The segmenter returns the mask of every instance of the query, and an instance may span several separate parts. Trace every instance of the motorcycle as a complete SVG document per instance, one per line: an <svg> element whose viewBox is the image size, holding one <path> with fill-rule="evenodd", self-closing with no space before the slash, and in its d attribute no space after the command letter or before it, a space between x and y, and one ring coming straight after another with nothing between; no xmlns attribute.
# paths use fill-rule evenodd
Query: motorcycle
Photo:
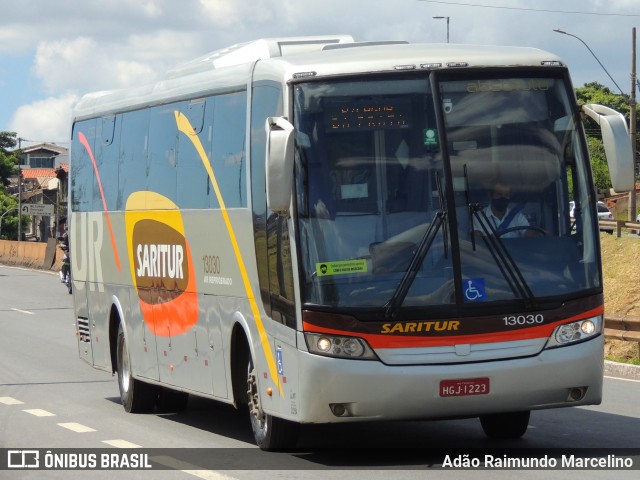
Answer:
<svg viewBox="0 0 640 480"><path fill-rule="evenodd" d="M67 287L69 295L72 293L71 270L71 263L69 250L67 246L64 245L61 247L63 252L62 265L60 272L59 272L61 283L64 283Z"/></svg>

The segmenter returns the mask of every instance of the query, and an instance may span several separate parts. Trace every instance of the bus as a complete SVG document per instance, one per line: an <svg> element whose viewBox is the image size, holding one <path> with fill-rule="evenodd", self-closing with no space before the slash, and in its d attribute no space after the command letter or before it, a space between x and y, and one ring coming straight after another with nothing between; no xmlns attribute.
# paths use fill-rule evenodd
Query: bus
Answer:
<svg viewBox="0 0 640 480"><path fill-rule="evenodd" d="M615 191L633 187L631 148L625 118L604 106L577 104L566 64L553 54L533 48L354 41L350 35L263 39L217 51L175 68L152 85L85 95L73 113L69 206L74 309L80 358L94 367L117 375L122 404L128 413L186 409L190 394L246 408L258 447L267 450L295 447L302 424L477 417L489 438L518 438L526 432L532 410L596 404L601 401L603 372L603 288L595 191L582 121L585 114L600 124Z"/></svg>

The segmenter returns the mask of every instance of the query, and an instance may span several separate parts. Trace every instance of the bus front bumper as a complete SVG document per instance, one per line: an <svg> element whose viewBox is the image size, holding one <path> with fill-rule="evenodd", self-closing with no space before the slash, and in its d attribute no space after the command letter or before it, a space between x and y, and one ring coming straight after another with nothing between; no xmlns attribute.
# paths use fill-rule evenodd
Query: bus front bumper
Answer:
<svg viewBox="0 0 640 480"><path fill-rule="evenodd" d="M377 361L365 361L330 358L299 351L298 391L297 414L287 418L302 423L326 423L373 420L427 419L468 417L497 413L597 404L601 403L603 378L603 335L585 342L565 347L544 350L534 356L504 360L461 364L435 365L412 365L390 366ZM465 379L488 379L488 393L442 396L441 382L464 380Z"/></svg>

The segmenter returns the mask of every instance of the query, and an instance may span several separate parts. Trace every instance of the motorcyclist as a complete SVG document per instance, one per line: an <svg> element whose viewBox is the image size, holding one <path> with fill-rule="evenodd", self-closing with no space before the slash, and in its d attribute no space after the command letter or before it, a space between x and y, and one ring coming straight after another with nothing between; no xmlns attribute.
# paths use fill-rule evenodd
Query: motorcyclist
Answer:
<svg viewBox="0 0 640 480"><path fill-rule="evenodd" d="M60 247L63 253L62 262L60 273L61 282L66 284L70 294L71 292L71 264L69 242L69 238L68 231L65 227L65 231L61 237L59 237L61 242Z"/></svg>
<svg viewBox="0 0 640 480"><path fill-rule="evenodd" d="M61 271L60 270L61 276L61 282L68 284L70 281L70 276L71 270L69 250L68 246L62 243L61 248L63 252Z"/></svg>

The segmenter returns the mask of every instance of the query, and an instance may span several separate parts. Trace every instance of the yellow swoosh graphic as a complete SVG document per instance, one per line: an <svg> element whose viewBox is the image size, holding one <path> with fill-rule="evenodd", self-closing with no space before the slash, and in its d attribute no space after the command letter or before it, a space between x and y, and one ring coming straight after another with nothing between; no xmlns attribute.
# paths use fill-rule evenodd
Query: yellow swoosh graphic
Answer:
<svg viewBox="0 0 640 480"><path fill-rule="evenodd" d="M178 111L174 111L175 116L178 129L190 139L199 155L207 172L217 198L220 208L232 245L240 271L248 300L256 325L267 362L271 378L273 379L282 397L284 395L277 371L275 360L258 307L237 241L226 207L210 162L198 136L193 134L194 130L187 117Z"/></svg>

